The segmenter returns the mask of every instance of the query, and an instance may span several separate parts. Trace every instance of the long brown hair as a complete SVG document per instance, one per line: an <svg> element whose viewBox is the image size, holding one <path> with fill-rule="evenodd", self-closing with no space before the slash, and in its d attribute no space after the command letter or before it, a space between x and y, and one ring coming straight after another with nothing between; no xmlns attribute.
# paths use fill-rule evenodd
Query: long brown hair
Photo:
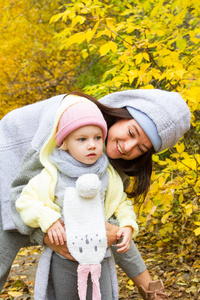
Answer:
<svg viewBox="0 0 200 300"><path fill-rule="evenodd" d="M153 146L151 149L142 155L132 160L116 159L112 159L108 157L110 162L117 170L122 171L129 176L134 178L134 183L129 188L127 192L128 196L138 201L143 196L141 202L144 199L149 189L152 170L152 155L154 152ZM107 123L108 129L109 130L111 126L115 124L119 119L134 119L129 113L126 108L115 108L106 106L102 104L92 96L85 94L81 92L76 91L67 94L66 96L71 94L76 95L87 98L91 101L96 104L101 111Z"/></svg>

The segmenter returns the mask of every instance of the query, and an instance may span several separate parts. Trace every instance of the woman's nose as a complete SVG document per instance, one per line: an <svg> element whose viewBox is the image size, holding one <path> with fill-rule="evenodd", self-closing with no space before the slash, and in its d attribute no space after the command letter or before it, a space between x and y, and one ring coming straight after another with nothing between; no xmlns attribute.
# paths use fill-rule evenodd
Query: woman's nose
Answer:
<svg viewBox="0 0 200 300"><path fill-rule="evenodd" d="M132 150L137 144L137 141L132 139L128 139L125 143L125 151L128 152Z"/></svg>

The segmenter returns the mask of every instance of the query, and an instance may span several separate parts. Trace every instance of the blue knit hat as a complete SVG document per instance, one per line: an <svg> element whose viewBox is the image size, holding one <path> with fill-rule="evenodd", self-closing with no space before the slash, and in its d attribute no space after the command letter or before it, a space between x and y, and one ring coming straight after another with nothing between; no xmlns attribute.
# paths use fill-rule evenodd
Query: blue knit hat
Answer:
<svg viewBox="0 0 200 300"><path fill-rule="evenodd" d="M155 124L152 120L152 119L148 117L145 113L141 112L141 111L129 106L126 106L127 109L132 116L134 118L144 131L151 141L156 152L157 151L161 148L162 142L160 137L158 134L157 128Z"/></svg>
<svg viewBox="0 0 200 300"><path fill-rule="evenodd" d="M137 89L135 90L127 90L113 93L105 96L99 100L103 104L113 107L126 107L135 120L139 123L151 141L154 147L156 152L160 152L175 145L183 135L190 127L191 114L187 105L178 92L170 92L157 89Z"/></svg>

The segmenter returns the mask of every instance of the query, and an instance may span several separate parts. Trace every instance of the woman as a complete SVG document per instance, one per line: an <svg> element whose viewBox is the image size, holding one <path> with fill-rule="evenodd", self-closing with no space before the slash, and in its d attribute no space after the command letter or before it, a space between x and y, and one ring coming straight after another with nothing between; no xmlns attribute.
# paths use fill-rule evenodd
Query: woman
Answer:
<svg viewBox="0 0 200 300"><path fill-rule="evenodd" d="M152 165L151 157L154 152L159 152L176 144L180 138L190 128L190 111L186 104L178 93L169 92L158 90L132 90L114 93L106 96L100 99L100 103L113 107L120 108L126 107L127 109L118 109L111 112L106 111L106 107L98 105L102 111L108 124L108 136L106 146L106 151L111 162L119 171L135 177L135 184L132 188L130 195L136 197L142 194L145 195L149 188ZM16 110L7 115L1 122L1 165L2 179L7 178L1 188L1 207L4 230L14 229L8 209L9 198L7 194L10 185L20 167L20 162L24 155L24 169L21 169L19 175L14 182L11 195L13 199L17 199L16 196L20 194L21 190L28 180L40 172L42 167L38 158L38 154L41 147L51 130L51 125L56 111L63 99L63 95L61 95L39 103ZM16 254L20 248L26 246L30 243L29 237L20 235L17 233L6 232L1 229L0 236L2 243L0 251L0 260L2 265L0 269L0 273L1 285L3 285L7 276L12 262ZM147 290L156 290L155 283L151 283L151 278L137 249L133 245L132 250L137 271L131 269L128 275L135 283L138 286L142 285L140 290L145 300L150 295ZM30 228L26 227L23 234L31 234L31 241L42 244L44 238L44 243L48 245L54 250L66 256L70 257L66 247L58 246L50 244L46 236L43 237L39 231L32 232ZM110 245L116 240L116 228L107 224L108 230L110 234L108 239ZM30 124L32 128L27 128L27 124ZM159 299L164 299L161 294ZM7 255L3 254L7 251Z"/></svg>

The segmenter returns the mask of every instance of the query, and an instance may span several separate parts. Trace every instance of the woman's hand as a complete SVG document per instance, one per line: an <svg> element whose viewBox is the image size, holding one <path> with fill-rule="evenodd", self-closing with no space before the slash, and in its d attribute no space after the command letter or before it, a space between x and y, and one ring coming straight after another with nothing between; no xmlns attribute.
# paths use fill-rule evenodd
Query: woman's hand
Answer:
<svg viewBox="0 0 200 300"><path fill-rule="evenodd" d="M44 244L45 244L51 248L54 251L58 253L71 260L75 261L74 257L71 255L68 249L66 241L63 245L56 245L55 243L51 243L51 242L47 234L46 234L44 238ZM118 227L107 222L105 222L107 239L108 247L109 247L114 243L117 241L117 233L119 230L119 228Z"/></svg>
<svg viewBox="0 0 200 300"><path fill-rule="evenodd" d="M71 260L75 261L74 257L71 255L68 249L66 242L62 245L56 245L55 243L51 243L51 242L47 234L44 236L44 240L43 240L45 245L49 246L52 250L58 253Z"/></svg>
<svg viewBox="0 0 200 300"><path fill-rule="evenodd" d="M127 226L122 228L117 232L117 238L119 241L121 237L122 239L122 241L121 242L116 244L116 247L120 248L116 251L122 253L126 252L130 249L130 245L132 237L133 228L131 226Z"/></svg>
<svg viewBox="0 0 200 300"><path fill-rule="evenodd" d="M117 241L117 233L119 230L119 228L115 225L111 225L110 223L106 222L105 223L106 231L107 239L108 248L109 247L114 243Z"/></svg>

